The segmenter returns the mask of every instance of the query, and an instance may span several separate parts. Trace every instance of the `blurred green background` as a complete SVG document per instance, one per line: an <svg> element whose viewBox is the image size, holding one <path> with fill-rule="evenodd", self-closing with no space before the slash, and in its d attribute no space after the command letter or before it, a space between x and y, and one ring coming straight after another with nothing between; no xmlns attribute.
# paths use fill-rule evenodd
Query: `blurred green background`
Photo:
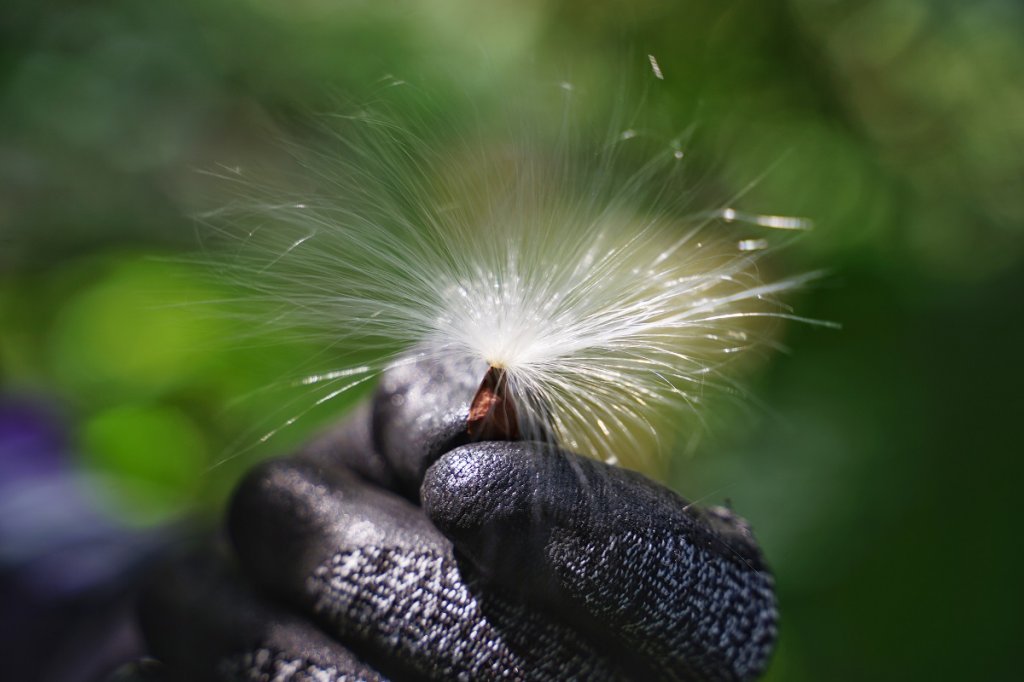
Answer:
<svg viewBox="0 0 1024 682"><path fill-rule="evenodd" d="M293 372L313 350L298 344L233 344L231 324L187 303L217 297L216 286L197 269L165 257L196 250L197 238L189 213L209 202L209 178L198 172L221 163L271 163L281 152L267 128L332 109L350 93L366 93L400 77L445 106L452 125L518 97L522 82L586 81L595 109L615 102L624 72L650 78L645 55L655 54L665 76L654 104L661 118L699 127L699 154L716 168L716 183L733 192L772 168L743 201L752 210L811 217L818 228L781 255L787 271L827 269L830 276L792 301L802 315L840 322L842 332L790 325L783 333L792 353L774 358L751 379L752 392L767 409L726 408L693 457L678 460L672 482L685 495L708 503L728 498L754 525L778 577L783 633L769 680L1014 679L1019 673L1022 544L1013 503L1024 474L1020 441L1024 288L1024 4L1002 0L847 0L487 3L453 0L426 3L244 0L182 0L164 3L7 0L0 9L0 365L4 393L42 397L60 408L72 430L80 467L98 484L89 492L119 522L146 527L191 514L212 519L232 482L256 457L300 442L329 413L283 433L267 448L222 462L223 455L261 435L251 427L279 414L282 392L261 390Z"/></svg>

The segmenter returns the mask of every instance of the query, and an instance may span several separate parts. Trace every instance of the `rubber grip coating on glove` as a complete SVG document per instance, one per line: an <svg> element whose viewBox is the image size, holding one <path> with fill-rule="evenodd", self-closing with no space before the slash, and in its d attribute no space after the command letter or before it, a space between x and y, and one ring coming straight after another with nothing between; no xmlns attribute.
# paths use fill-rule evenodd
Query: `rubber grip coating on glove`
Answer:
<svg viewBox="0 0 1024 682"><path fill-rule="evenodd" d="M640 475L534 442L488 442L462 446L442 456L428 471L421 490L422 505L433 522L481 572L496 582L519 590L524 598L554 610L599 638L639 652L668 679L731 680L754 678L763 670L775 640L777 616L772 577L765 568L758 549L742 520L694 508L669 490Z"/></svg>

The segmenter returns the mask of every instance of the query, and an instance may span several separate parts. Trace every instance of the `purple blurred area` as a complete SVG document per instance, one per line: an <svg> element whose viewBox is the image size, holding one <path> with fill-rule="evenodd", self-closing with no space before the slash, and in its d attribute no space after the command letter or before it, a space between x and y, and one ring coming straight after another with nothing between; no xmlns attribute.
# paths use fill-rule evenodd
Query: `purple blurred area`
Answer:
<svg viewBox="0 0 1024 682"><path fill-rule="evenodd" d="M161 530L139 530L120 525L97 510L86 493L84 476L74 467L69 445L67 421L45 400L20 396L0 396L0 660L4 661L3 680L51 682L85 682L104 679L115 666L142 655L141 641L134 625L134 599L148 568L166 545L170 534Z"/></svg>

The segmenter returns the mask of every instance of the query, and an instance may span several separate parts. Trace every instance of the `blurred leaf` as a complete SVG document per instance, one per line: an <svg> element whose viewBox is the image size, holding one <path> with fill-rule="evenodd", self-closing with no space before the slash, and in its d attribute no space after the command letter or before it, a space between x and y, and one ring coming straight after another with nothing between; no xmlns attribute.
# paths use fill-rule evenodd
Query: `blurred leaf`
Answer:
<svg viewBox="0 0 1024 682"><path fill-rule="evenodd" d="M146 525L159 523L188 510L193 502L208 461L207 445L201 431L181 412L173 408L141 405L129 405L105 411L88 420L84 426L81 442L83 452L82 463L91 473L102 475L107 485L97 500L129 523Z"/></svg>
<svg viewBox="0 0 1024 682"><path fill-rule="evenodd" d="M81 403L91 405L109 403L127 398L137 398L158 395L201 374L221 347L223 325L216 318L204 313L202 303L216 296L209 290L204 290L185 269L145 259L128 259L114 265L104 278L66 303L56 323L51 342L51 359L54 377Z"/></svg>

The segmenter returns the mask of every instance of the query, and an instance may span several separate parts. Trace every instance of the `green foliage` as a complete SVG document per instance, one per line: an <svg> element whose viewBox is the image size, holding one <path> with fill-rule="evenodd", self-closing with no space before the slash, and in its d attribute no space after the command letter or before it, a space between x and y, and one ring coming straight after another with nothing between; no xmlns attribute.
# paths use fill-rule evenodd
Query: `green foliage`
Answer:
<svg viewBox="0 0 1024 682"><path fill-rule="evenodd" d="M116 506L111 511L121 514L129 523L151 523L169 519L185 510L192 502L208 460L207 446L203 433L187 416L172 408L129 404L98 413L84 425L81 441L83 448L83 464L88 470L105 478L107 484L98 490L101 504Z"/></svg>

